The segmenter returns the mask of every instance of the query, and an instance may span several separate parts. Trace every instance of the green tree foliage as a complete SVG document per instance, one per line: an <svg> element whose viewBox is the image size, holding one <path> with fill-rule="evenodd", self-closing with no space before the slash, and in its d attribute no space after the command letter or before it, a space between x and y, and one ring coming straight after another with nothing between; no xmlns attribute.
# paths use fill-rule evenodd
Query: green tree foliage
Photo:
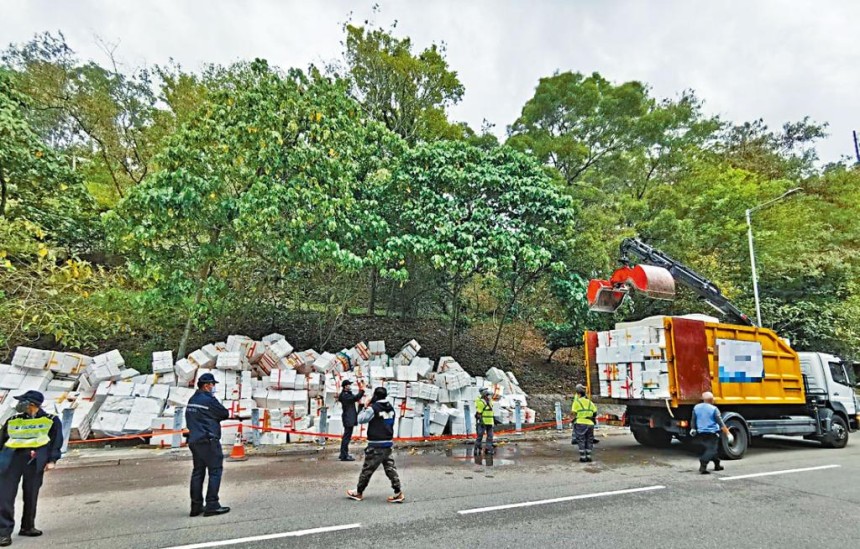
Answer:
<svg viewBox="0 0 860 549"><path fill-rule="evenodd" d="M282 75L261 61L232 69L228 84L211 93L211 97L191 123L182 127L159 158L162 170L136 188L109 219L114 240L129 257L132 274L155 284L167 295L190 302L186 338L193 319L212 319L205 305L228 290L231 280L241 284L241 275L260 263L274 270L305 266L335 265L346 270L362 269L364 258L350 247L361 239L362 232L375 223L373 208L361 208L356 185L385 164L384 142L389 136L384 128L363 118L358 105L348 99L342 82L331 82L317 74L307 75L295 70Z"/></svg>
<svg viewBox="0 0 860 549"><path fill-rule="evenodd" d="M514 289L512 299L541 272L550 267L560 268L558 250L564 251L570 243L566 230L575 215L569 199L563 196L538 165L526 156L506 147L486 151L461 142L441 141L417 147L407 153L394 177L394 191L401 199L401 224L388 246L409 256L425 258L439 275L451 304L450 313L449 347L454 350L456 326L460 317L462 290L477 275L495 275L509 278ZM392 269L387 276L405 276L404 269Z"/></svg>
<svg viewBox="0 0 860 549"><path fill-rule="evenodd" d="M346 36L344 58L348 77L352 85L352 92L370 117L381 122L410 143L440 138L461 138L467 130L463 125L449 123L446 113L448 107L459 102L465 90L454 71L450 69L446 60L444 47L434 44L419 53L414 54L411 38L395 38L393 30L345 25Z"/></svg>

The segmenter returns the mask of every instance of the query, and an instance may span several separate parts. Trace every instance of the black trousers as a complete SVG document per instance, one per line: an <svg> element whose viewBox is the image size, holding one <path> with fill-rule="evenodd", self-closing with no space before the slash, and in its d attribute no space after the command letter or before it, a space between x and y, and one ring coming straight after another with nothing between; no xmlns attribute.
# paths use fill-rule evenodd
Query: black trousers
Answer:
<svg viewBox="0 0 860 549"><path fill-rule="evenodd" d="M35 459L31 460L29 450L23 449L17 449L14 453L11 463L7 471L0 476L0 535L11 536L15 527L14 512L14 506L17 495L19 482L23 479L23 512L21 522L21 529L31 529L35 527L35 521L39 491L43 482L44 471L38 471Z"/></svg>
<svg viewBox="0 0 860 549"><path fill-rule="evenodd" d="M354 426L343 426L343 433L340 447L340 451L339 458L343 459L347 457L349 454L348 448L350 443L354 428Z"/></svg>
<svg viewBox="0 0 860 549"><path fill-rule="evenodd" d="M363 493L367 486L374 472L382 465L385 472L391 483L392 488L395 494L401 492L401 484L392 455L392 448L380 448L369 446L365 449L365 460L359 478L357 489L358 493Z"/></svg>
<svg viewBox="0 0 860 549"><path fill-rule="evenodd" d="M712 460L717 466L720 461L718 451L718 446L720 439L719 434L711 433L698 434L696 440L702 447L702 452L700 453L699 460L701 464L705 465Z"/></svg>
<svg viewBox="0 0 860 549"><path fill-rule="evenodd" d="M574 437L577 441L579 452L581 458L590 458L593 450L594 430L594 425L576 424L574 426Z"/></svg>
<svg viewBox="0 0 860 549"><path fill-rule="evenodd" d="M204 506L203 486L207 471L209 476L205 500L205 510L213 510L220 507L219 492L223 469L223 452L219 440L208 440L189 444L193 459L193 468L190 485L190 495L193 508L200 508Z"/></svg>

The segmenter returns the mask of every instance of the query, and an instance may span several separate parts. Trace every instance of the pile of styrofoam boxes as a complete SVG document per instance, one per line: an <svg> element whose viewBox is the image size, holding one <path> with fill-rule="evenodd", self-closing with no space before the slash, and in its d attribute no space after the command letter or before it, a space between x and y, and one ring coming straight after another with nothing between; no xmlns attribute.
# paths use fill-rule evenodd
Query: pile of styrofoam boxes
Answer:
<svg viewBox="0 0 860 549"><path fill-rule="evenodd" d="M670 397L669 377L665 354L665 331L662 316L629 323L619 323L615 329L598 333L598 344L596 351L600 396L605 397L627 399L664 399Z"/></svg>
<svg viewBox="0 0 860 549"><path fill-rule="evenodd" d="M242 335L231 335L226 341L208 344L175 361L172 351L153 352L151 375L126 368L122 355L115 350L94 357L24 348L17 350L12 366L0 366L0 414L15 407L6 397L34 388L46 393L46 409L59 414L66 408L73 409L72 438L105 437L152 432L151 445L166 446L172 442L176 409L187 405L199 377L208 372L216 378L216 396L232 414L221 434L223 443L231 445L237 433L237 423L242 422L244 439L250 438L252 409L261 409L260 419L269 427L290 431L313 432L342 433L341 406L337 401L344 379L352 381L352 391L366 390L366 402L375 387L384 386L397 413L396 437L424 437L423 419L426 411L430 420L430 435L466 433L466 409L474 416L474 404L480 389L488 388L493 394L495 415L502 423L513 423L513 410L519 402L525 424L536 420L514 375L492 367L484 377L473 378L451 357L442 357L436 365L430 358L418 356L421 346L412 339L389 358L384 341L362 342L337 352L296 351L282 334L272 334L257 341ZM286 433L275 431L263 435L260 442L274 444L286 441ZM312 437L293 433L291 442ZM359 426L354 435L363 436L367 426Z"/></svg>

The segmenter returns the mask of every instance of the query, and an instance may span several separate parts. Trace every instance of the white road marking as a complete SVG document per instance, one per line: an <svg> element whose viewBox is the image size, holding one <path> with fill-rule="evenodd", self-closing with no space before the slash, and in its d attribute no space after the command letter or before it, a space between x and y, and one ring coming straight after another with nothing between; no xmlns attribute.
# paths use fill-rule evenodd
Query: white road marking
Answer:
<svg viewBox="0 0 860 549"><path fill-rule="evenodd" d="M352 524L324 527L280 533L239 538L227 540L207 542L171 547L164 549L200 549L260 541L270 540L291 537L299 537L313 534L329 532L360 528L360 522Z"/></svg>
<svg viewBox="0 0 860 549"><path fill-rule="evenodd" d="M719 480L724 481L743 479L784 474L789 474L812 471L838 468L842 466L835 464L831 464L831 465L783 470L767 472L750 474L725 477L720 477Z"/></svg>
<svg viewBox="0 0 860 549"><path fill-rule="evenodd" d="M661 485L655 485L646 487L620 490L563 497L550 499L503 505L463 510L457 512L462 515L487 512L492 511L541 505L578 500L642 492L666 489L666 487Z"/></svg>

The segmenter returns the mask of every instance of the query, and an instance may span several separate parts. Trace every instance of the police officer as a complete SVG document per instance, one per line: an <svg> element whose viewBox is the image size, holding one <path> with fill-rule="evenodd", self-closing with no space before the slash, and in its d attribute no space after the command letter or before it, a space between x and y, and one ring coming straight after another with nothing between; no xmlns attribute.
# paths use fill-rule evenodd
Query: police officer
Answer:
<svg viewBox="0 0 860 549"><path fill-rule="evenodd" d="M190 485L191 505L190 517L202 515L207 516L220 515L229 512L231 508L220 505L219 491L223 468L223 453L221 445L221 421L228 419L229 413L213 394L217 382L211 373L204 373L198 379L197 390L187 404L185 418L188 431L188 443L193 459L193 468ZM204 508L203 483L208 470L209 478Z"/></svg>
<svg viewBox="0 0 860 549"><path fill-rule="evenodd" d="M594 403L586 397L586 391L585 387L581 385L577 385L576 390L576 395L573 400L571 411L575 417L574 422L574 438L578 445L580 457L579 462L592 462L591 454L593 450L594 436L594 428L596 420L597 409Z"/></svg>
<svg viewBox="0 0 860 549"><path fill-rule="evenodd" d="M23 510L19 535L33 537L41 536L43 532L35 528L35 520L39 490L42 484L44 471L53 469L60 457L63 442L61 422L59 418L40 409L44 399L43 393L31 390L17 397L16 414L0 429L0 505L0 546L9 546L12 542L11 536L14 528L14 507L19 483L23 476Z"/></svg>
<svg viewBox="0 0 860 549"><path fill-rule="evenodd" d="M357 423L357 414L356 405L364 395L364 391L361 390L356 394L351 391L351 380L344 380L342 383L342 391L338 396L338 400L342 406L342 418L343 432L340 450L339 461L355 461L355 458L349 454L349 446L353 430Z"/></svg>
<svg viewBox="0 0 860 549"><path fill-rule="evenodd" d="M482 447L482 441L486 433L487 454L493 454L494 432L494 415L490 393L487 388L482 388L479 396L475 402L476 435L475 452L480 454Z"/></svg>

